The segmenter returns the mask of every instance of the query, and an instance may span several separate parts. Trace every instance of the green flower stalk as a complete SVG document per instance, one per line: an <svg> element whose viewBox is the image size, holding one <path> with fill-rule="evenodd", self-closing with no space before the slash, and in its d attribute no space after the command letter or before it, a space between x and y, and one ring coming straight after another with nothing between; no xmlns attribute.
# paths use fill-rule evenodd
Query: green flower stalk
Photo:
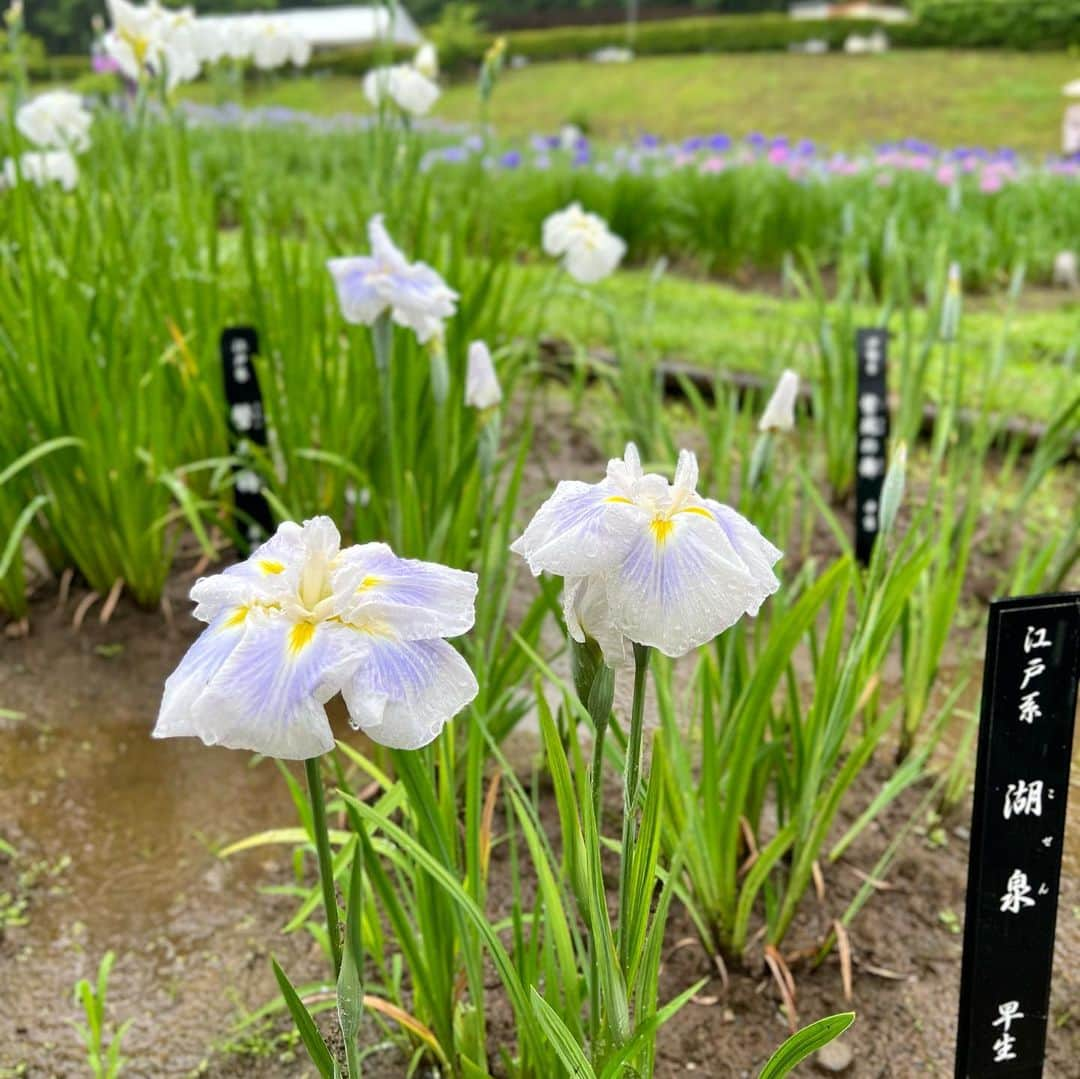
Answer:
<svg viewBox="0 0 1080 1079"><path fill-rule="evenodd" d="M495 87L498 76L502 69L506 48L506 38L498 37L486 51L482 63L478 81L478 89L482 104L485 112Z"/></svg>
<svg viewBox="0 0 1080 1079"><path fill-rule="evenodd" d="M942 305L939 336L942 341L950 343L956 340L961 316L962 304L962 281L960 263L954 262L949 265L945 294Z"/></svg>

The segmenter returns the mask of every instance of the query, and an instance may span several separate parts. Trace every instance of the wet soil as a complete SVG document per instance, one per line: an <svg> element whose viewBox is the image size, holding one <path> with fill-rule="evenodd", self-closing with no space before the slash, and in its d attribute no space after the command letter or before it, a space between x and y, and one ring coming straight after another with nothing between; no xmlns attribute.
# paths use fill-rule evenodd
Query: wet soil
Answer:
<svg viewBox="0 0 1080 1079"><path fill-rule="evenodd" d="M60 607L55 590L44 589L32 609L29 637L0 641L0 837L18 851L14 860L0 853L0 1078L85 1076L85 1054L72 1024L83 1017L71 991L78 978L94 978L102 954L116 952L107 1008L113 1024L132 1020L123 1045L131 1077L313 1075L288 1024L279 1018L237 1034L233 1029L245 1015L278 997L268 960L274 954L297 985L324 977L324 956L308 935L280 933L297 903L279 890L296 882L288 847L265 847L222 860L223 845L253 833L297 824L285 783L273 762L187 740L150 740L163 682L201 627L187 615L191 573L181 569L168 587L173 619L120 602L108 625L98 624L96 607L77 631L71 625L79 594ZM916 830L850 931L856 1025L846 1037L855 1059L846 1074L865 1078L952 1075L970 805L933 836ZM752 1077L788 1031L778 995L756 947L725 988L678 905L672 911L661 988L665 1000L706 975L710 983L661 1031L658 1076ZM805 1022L848 1007L837 953L816 970L802 956L816 948L924 794L916 788L883 815L836 865L824 867L824 897L809 896L784 946L797 983L799 1020ZM1077 747L1061 895L1047 1066L1048 1079L1077 1079L1080 1059L1080 751ZM565 398L543 396L560 419L537 444L525 485L535 495L572 470L585 479L602 468L594 424L566 415ZM963 616L941 682L945 693L980 638L978 608L993 593L1007 550L972 554ZM889 772L893 749L883 745L879 759L856 784L837 824L837 833L865 807ZM389 1044L364 1064L369 1079L405 1076L409 1062ZM495 1043L512 1038L512 1016L493 985L487 1009ZM508 872L497 845L492 856L491 914L508 906ZM811 544L816 555L835 553L835 538L821 525ZM526 762L535 747L524 722L517 757ZM559 833L553 805L542 806L549 834ZM616 709L625 714L629 687L619 686ZM365 1044L374 1045L385 1037L369 1022ZM528 600L524 593L512 603L511 622Z"/></svg>

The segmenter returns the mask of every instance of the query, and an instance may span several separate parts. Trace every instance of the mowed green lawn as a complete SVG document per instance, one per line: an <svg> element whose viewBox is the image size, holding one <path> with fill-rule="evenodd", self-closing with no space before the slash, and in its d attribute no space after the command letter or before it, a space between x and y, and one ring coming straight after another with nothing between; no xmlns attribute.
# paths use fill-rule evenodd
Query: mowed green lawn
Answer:
<svg viewBox="0 0 1080 1079"><path fill-rule="evenodd" d="M936 50L895 52L877 56L758 54L711 54L641 58L626 66L571 62L537 64L503 72L489 112L500 135L513 138L556 129L571 120L603 139L615 139L647 131L668 137L724 131L738 137L754 131L811 138L841 149L910 135L945 145L1005 145L1038 154L1059 150L1064 83L1080 76L1080 59L1063 53L1006 53ZM275 104L322 113L366 110L358 79L315 77L282 80L246 91L248 104ZM475 85L464 83L449 86L432 114L445 119L471 121L479 116ZM204 84L187 90L190 96L209 101L210 88Z"/></svg>
<svg viewBox="0 0 1080 1079"><path fill-rule="evenodd" d="M612 342L610 316L616 317L625 339L639 352L709 370L746 372L774 378L784 366L792 366L807 378L816 372L806 341L817 333L816 307L801 300L741 290L717 283L666 275L656 285L649 270L622 270L595 287L600 304L583 303L580 290L565 283L545 308L541 331L586 348L610 349ZM1057 293L1041 292L1008 318L1008 330L1002 339L1007 304L1002 297L986 297L966 302L957 356L964 367L967 404L975 405L982 383L981 372L998 343L1003 340L1007 359L1003 376L986 390L992 411L1047 422L1066 401L1072 401L1080 384L1075 367L1080 344L1080 301ZM550 283L550 270L542 266L516 266L513 271L515 292L534 305ZM936 316L917 309L912 323L917 342L937 325ZM941 350L932 363L928 389L932 399L941 400L940 371ZM859 309L857 324L876 325L879 308ZM902 353L902 321L896 317L891 327L897 333L892 352L897 359Z"/></svg>

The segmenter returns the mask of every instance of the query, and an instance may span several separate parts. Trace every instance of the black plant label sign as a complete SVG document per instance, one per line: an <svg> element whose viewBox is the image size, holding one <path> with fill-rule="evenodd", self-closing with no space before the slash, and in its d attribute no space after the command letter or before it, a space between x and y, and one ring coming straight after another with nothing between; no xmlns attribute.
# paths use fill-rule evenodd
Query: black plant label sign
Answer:
<svg viewBox="0 0 1080 1079"><path fill-rule="evenodd" d="M982 695L967 894L956 1065L956 1079L995 1077L1034 1079L1042 1075L1050 994L1055 930L1080 663L1080 592L1000 600L991 604Z"/></svg>
<svg viewBox="0 0 1080 1079"><path fill-rule="evenodd" d="M258 335L253 327L237 326L224 328L221 336L220 348L224 377L224 384L232 449L239 462L233 470L234 496L239 538L250 547L255 546L274 531L274 522L270 507L262 491L262 480L251 466L253 455L266 448L268 441L265 413L256 370L253 360L258 353Z"/></svg>
<svg viewBox="0 0 1080 1079"><path fill-rule="evenodd" d="M856 331L857 377L855 551L858 561L864 565L868 564L878 532L881 495L887 466L886 453L889 429L886 371L888 330L880 328L864 328Z"/></svg>

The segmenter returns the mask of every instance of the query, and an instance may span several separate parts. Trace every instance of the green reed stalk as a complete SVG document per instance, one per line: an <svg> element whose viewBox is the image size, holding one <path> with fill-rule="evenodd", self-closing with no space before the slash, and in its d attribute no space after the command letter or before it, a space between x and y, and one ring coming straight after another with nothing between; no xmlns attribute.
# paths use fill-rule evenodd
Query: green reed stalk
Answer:
<svg viewBox="0 0 1080 1079"><path fill-rule="evenodd" d="M402 478L400 474L399 457L396 423L396 412L392 387L393 327L388 313L384 313L377 319L372 328L373 345L382 399L382 420L386 439L390 494L389 505L389 522L392 546L400 551L402 540L402 514L401 510Z"/></svg>
<svg viewBox="0 0 1080 1079"><path fill-rule="evenodd" d="M623 822L619 896L619 915L618 930L620 961L625 972L628 966L628 953L629 943L626 931L626 915L629 898L629 881L637 832L636 818L637 804L640 796L645 693L647 675L651 651L650 647L634 642L635 670L631 720L624 776Z"/></svg>
<svg viewBox="0 0 1080 1079"><path fill-rule="evenodd" d="M321 758L316 757L305 760L305 769L312 813L312 828L315 842L327 924L327 932L331 946L334 980L338 978L341 968L342 954L333 864L326 818L325 798L320 769Z"/></svg>

